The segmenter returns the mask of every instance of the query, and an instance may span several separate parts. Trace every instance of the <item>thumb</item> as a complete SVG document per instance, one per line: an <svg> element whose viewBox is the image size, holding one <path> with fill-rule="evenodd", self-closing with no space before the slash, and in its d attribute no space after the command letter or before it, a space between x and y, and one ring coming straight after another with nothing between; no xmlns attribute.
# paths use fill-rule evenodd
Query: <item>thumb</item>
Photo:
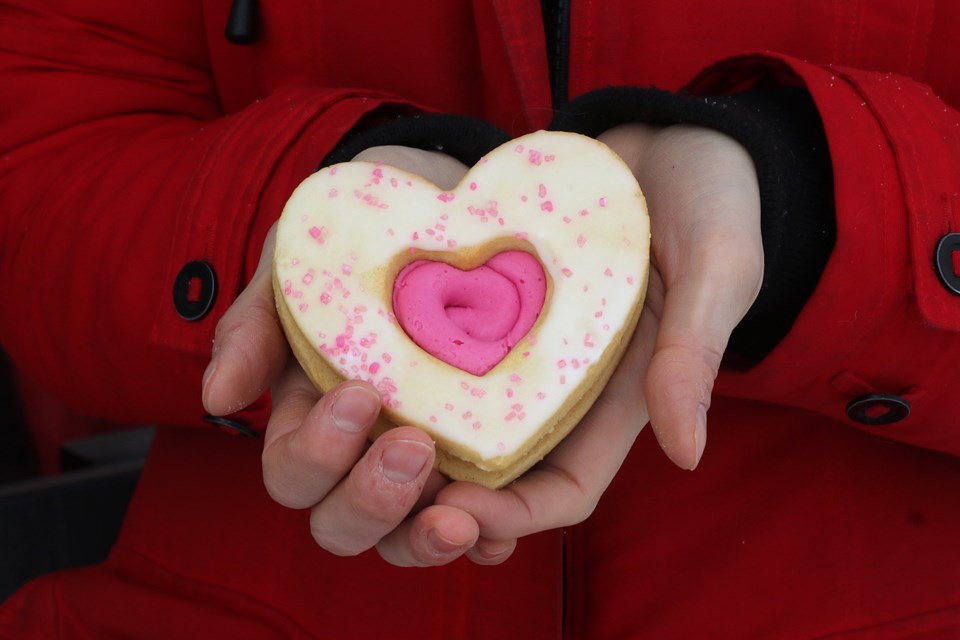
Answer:
<svg viewBox="0 0 960 640"><path fill-rule="evenodd" d="M241 410L261 396L283 369L289 355L286 340L279 324L272 287L272 263L275 229L275 224L266 237L259 265L251 281L226 312L217 325L212 358L204 375L202 400L206 410L213 415L224 415Z"/></svg>
<svg viewBox="0 0 960 640"><path fill-rule="evenodd" d="M734 280L726 279L716 271L696 271L701 275L679 278L667 291L653 355L644 382L651 425L662 448L674 463L685 469L695 469L703 454L707 437L707 417L713 388L730 335L749 307L753 296L746 297L731 294L739 288Z"/></svg>

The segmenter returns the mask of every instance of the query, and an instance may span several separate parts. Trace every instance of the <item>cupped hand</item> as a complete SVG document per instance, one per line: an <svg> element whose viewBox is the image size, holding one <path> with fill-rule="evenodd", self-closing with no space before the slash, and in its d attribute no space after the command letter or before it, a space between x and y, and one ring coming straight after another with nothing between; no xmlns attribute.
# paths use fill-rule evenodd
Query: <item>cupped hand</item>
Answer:
<svg viewBox="0 0 960 640"><path fill-rule="evenodd" d="M755 169L747 152L736 141L715 131L687 126L658 128L642 125L626 125L606 132L599 139L616 151L633 171L645 195L651 219L651 269L646 301L628 351L596 404L569 437L542 462L507 488L496 493L469 483L452 483L438 492L437 503L460 509L474 517L479 527L479 539L467 554L477 562L502 562L518 538L543 530L577 523L588 517L621 465L631 444L649 419L666 454L680 467L692 469L698 464L706 443L706 417L713 386L730 333L755 300L762 279L763 255L760 233L760 201Z"/></svg>
<svg viewBox="0 0 960 640"><path fill-rule="evenodd" d="M394 428L369 444L368 435L380 409L380 396L372 386L354 380L342 383L323 395L316 390L292 355L279 323L272 288L272 265L275 230L267 236L255 276L217 325L212 358L203 381L203 403L212 415L225 415L243 409L270 388L273 408L266 430L262 462L264 482L269 494L279 503L292 508L310 508L311 533L319 545L338 555L353 555L375 547L393 564L410 565L443 564L463 554L479 537L476 521L462 510L432 504L436 493L446 482L433 468L435 453L433 441L421 430L408 427ZM360 153L354 160L386 163L425 177L442 188L453 188L467 171L461 163L443 154L402 147L377 147Z"/></svg>

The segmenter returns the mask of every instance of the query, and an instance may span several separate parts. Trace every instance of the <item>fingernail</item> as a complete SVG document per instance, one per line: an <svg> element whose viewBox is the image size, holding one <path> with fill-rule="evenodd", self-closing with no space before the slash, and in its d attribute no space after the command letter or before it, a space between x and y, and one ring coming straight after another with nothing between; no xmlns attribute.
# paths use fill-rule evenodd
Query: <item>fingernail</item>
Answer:
<svg viewBox="0 0 960 640"><path fill-rule="evenodd" d="M379 409L380 397L373 392L362 386L350 386L339 391L334 399L332 410L333 420L338 429L350 433L357 433L370 427Z"/></svg>
<svg viewBox="0 0 960 640"><path fill-rule="evenodd" d="M707 435L707 410L705 406L701 404L697 409L695 432L695 437L696 455L694 467L698 465L702 457L705 447Z"/></svg>
<svg viewBox="0 0 960 640"><path fill-rule="evenodd" d="M383 474L387 479L396 484L406 484L418 477L426 465L431 456L431 449L425 444L420 442L399 440L390 444L385 450L382 457Z"/></svg>
<svg viewBox="0 0 960 640"><path fill-rule="evenodd" d="M440 535L435 531L431 530L427 535L427 543L433 553L438 556L447 556L463 552L470 545L456 543L445 538Z"/></svg>

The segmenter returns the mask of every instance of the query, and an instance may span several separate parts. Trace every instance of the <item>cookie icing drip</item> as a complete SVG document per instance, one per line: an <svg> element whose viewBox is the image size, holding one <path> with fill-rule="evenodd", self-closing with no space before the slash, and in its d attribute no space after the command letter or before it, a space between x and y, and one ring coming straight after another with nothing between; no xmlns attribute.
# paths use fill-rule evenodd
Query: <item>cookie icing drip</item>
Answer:
<svg viewBox="0 0 960 640"><path fill-rule="evenodd" d="M393 306L397 321L414 342L436 358L476 376L482 376L496 366L533 327L542 310L547 288L545 274L538 260L525 251L507 251L494 256L486 264L466 272L444 262L425 260L414 261L405 267L396 278L393 291Z"/></svg>

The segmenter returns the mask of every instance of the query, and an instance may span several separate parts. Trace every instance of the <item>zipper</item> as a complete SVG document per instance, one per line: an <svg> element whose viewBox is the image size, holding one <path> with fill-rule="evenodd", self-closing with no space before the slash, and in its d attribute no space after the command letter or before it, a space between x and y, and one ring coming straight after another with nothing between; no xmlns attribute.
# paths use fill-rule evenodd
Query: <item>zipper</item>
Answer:
<svg viewBox="0 0 960 640"><path fill-rule="evenodd" d="M571 0L540 0L544 23L552 100L554 110L563 107L568 101L568 86L570 43Z"/></svg>
<svg viewBox="0 0 960 640"><path fill-rule="evenodd" d="M259 13L257 0L234 0L232 4L224 34L228 41L237 45L250 45L256 41L259 35Z"/></svg>

